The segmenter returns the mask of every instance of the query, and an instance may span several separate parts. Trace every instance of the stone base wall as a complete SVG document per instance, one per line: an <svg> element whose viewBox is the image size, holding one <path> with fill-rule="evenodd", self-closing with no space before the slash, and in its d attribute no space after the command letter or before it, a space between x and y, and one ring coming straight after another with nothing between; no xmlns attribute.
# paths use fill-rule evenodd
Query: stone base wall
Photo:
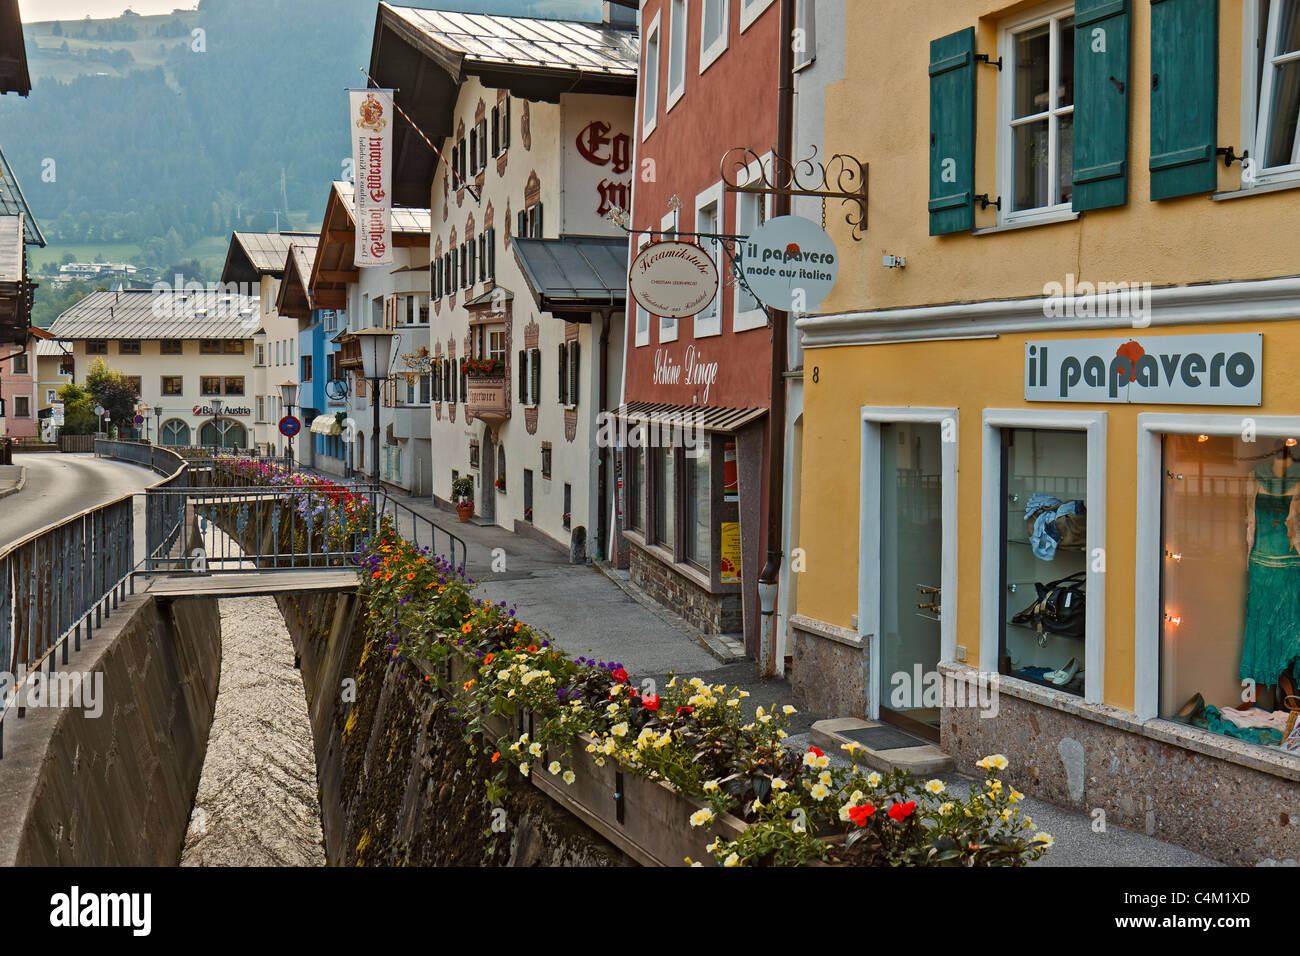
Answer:
<svg viewBox="0 0 1300 956"><path fill-rule="evenodd" d="M738 592L713 594L689 578L679 573L635 543L630 542L629 569L631 581L656 601L678 614L694 627L706 634L734 634L743 632L742 595Z"/></svg>
<svg viewBox="0 0 1300 956"><path fill-rule="evenodd" d="M856 646L856 636L841 628L795 615L791 617L789 649L792 662L788 677L792 687L795 705L803 712L841 717L865 717L870 675L869 653L865 646Z"/></svg>
<svg viewBox="0 0 1300 956"><path fill-rule="evenodd" d="M942 714L942 747L953 756L958 769L968 772L976 760L990 753L1003 753L1011 763L1004 779L1033 796L1207 855L1230 865L1255 865L1264 861L1300 860L1300 766L1267 768L1266 751L1243 741L1163 721L1138 722L1132 714L1045 690L1042 695L1063 698L1055 705L1032 699L1037 689L1009 693L1003 681L997 696L996 716L981 717L979 709L944 706ZM966 672L944 665L945 674Z"/></svg>
<svg viewBox="0 0 1300 956"><path fill-rule="evenodd" d="M0 761L0 792L6 812L0 814L0 866L170 866L178 863L204 761L217 693L221 653L219 609L215 599L193 599L163 603L142 594L128 597L60 671L102 674L102 713L96 717L82 708L29 708L21 720L12 709L4 720L4 757Z"/></svg>
<svg viewBox="0 0 1300 956"><path fill-rule="evenodd" d="M513 785L499 805L488 802L483 781L496 772L484 754L473 754L463 738L462 720L409 662L394 662L382 641L366 642L363 610L355 594L289 595L277 598L299 657L314 737L327 861L330 865L549 866L628 866L632 860L531 785Z"/></svg>

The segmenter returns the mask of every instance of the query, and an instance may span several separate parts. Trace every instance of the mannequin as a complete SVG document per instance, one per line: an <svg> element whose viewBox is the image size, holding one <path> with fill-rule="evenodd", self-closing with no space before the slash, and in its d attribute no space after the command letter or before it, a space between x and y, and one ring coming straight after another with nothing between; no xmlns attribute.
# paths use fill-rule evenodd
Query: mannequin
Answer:
<svg viewBox="0 0 1300 956"><path fill-rule="evenodd" d="M1300 465L1293 460L1290 448L1282 442L1270 460L1262 463L1255 469L1248 505L1247 526L1249 582L1246 621L1239 677L1263 686L1274 685L1300 656L1300 495Z"/></svg>

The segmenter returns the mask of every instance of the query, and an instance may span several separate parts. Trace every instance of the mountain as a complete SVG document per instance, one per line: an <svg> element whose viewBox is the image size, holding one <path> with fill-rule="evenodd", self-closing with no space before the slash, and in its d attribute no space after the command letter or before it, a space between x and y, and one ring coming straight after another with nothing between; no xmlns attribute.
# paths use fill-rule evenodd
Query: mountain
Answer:
<svg viewBox="0 0 1300 956"><path fill-rule="evenodd" d="M94 255L159 267L195 255L213 279L232 229L309 228L320 221L329 181L340 177L348 154L345 88L365 85L359 69L367 65L377 5L373 0L202 0L197 10L143 18L130 12L111 20L83 20L24 24L35 88L29 99L0 98L0 141L52 246L32 257L35 264ZM598 21L601 5L593 0L446 0L409 6Z"/></svg>

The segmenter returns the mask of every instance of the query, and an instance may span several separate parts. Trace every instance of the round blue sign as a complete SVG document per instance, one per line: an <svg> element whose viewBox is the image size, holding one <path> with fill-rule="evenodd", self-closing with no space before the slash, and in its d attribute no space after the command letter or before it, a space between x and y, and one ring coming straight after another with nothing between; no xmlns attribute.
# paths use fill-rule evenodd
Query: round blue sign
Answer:
<svg viewBox="0 0 1300 956"><path fill-rule="evenodd" d="M134 422L137 426L144 423L144 417L138 414L134 416Z"/></svg>
<svg viewBox="0 0 1300 956"><path fill-rule="evenodd" d="M294 416L286 416L279 421L279 430L282 435L292 438L298 434L301 428L301 422Z"/></svg>

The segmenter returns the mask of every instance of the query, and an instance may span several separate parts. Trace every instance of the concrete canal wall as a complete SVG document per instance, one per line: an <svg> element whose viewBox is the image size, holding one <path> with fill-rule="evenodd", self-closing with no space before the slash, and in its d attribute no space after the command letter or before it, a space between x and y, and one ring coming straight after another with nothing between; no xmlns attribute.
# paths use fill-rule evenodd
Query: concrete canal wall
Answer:
<svg viewBox="0 0 1300 956"><path fill-rule="evenodd" d="M142 594L128 597L60 671L96 674L81 707L29 707L21 720L12 709L4 721L4 753L0 769L0 865L174 865L178 861L204 759L216 698L221 655L220 618L216 599L161 602Z"/></svg>

